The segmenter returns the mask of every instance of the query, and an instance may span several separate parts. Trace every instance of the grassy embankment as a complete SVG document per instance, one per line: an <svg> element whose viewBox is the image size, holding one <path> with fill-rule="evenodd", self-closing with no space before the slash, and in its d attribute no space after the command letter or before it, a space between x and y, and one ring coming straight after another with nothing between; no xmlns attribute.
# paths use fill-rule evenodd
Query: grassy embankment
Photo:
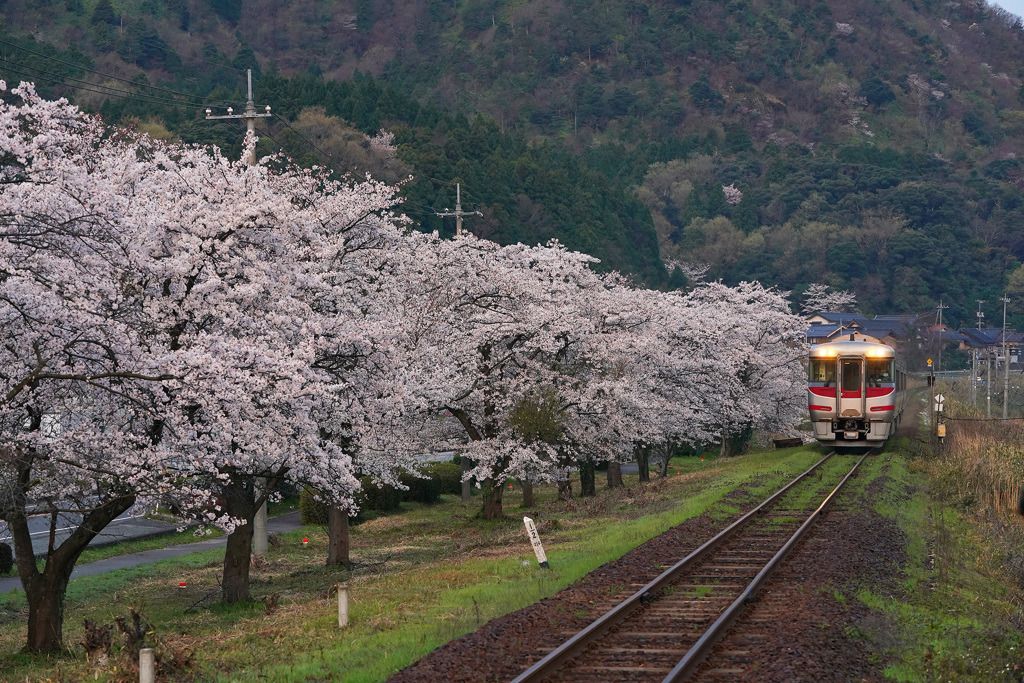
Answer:
<svg viewBox="0 0 1024 683"><path fill-rule="evenodd" d="M523 511L519 489L506 489L507 521L490 523L477 519L478 501L464 502L448 497L438 506L403 505L404 512L371 520L353 528L354 559L363 566L352 573L324 568L326 532L317 526L282 536L282 541L254 571L253 594L261 602L231 607L217 605L221 551L209 551L151 565L73 581L69 591L65 623L69 654L51 658L19 655L27 612L20 591L0 598L0 678L6 680L119 680L128 657L115 648L110 665L91 671L79 643L83 638L82 619L89 618L106 625L136 607L153 626L152 642L166 660L175 652L194 651L194 672L200 680L246 680L303 681L312 677L351 681L379 681L447 641L497 617L549 595L669 527L708 509L724 517L737 510L719 500L735 487L746 484L764 495L820 457L814 448L755 453L729 460L680 459L668 479L639 487L635 477L627 477L628 488L566 503L556 501L552 487L541 487L536 507ZM525 513L536 520L553 568L539 570L520 522ZM339 632L331 587L341 581L350 584L351 627Z"/></svg>
<svg viewBox="0 0 1024 683"><path fill-rule="evenodd" d="M907 561L894 589L862 590L855 597L884 616L876 628L851 635L871 638L884 660L886 677L899 681L1020 681L1024 675L1021 587L1024 583L1024 520L1013 514L1024 473L1024 421L986 423L949 419L947 425L950 434L942 445L899 438L888 448L893 457L885 467L888 485L875 511L898 522L907 537ZM948 415L971 415L971 411L956 401L953 387L938 387L946 397Z"/></svg>
<svg viewBox="0 0 1024 683"><path fill-rule="evenodd" d="M518 488L507 491L507 522L487 523L476 518L478 503L448 498L437 506L404 505L404 512L369 521L353 529L354 557L363 566L350 574L322 566L326 537L319 527L288 534L254 573L254 597L279 596L274 609L261 602L229 608L217 605L220 550L74 582L69 593L65 633L71 652L58 658L19 656L26 614L23 598L17 592L0 598L0 678L7 680L121 680L126 658L117 652L108 666L92 671L80 649L83 617L109 624L135 606L154 627L151 640L166 659L176 651L195 652L194 674L201 680L252 680L297 681L319 678L352 681L379 681L443 643L501 615L549 595L670 526L708 509L723 517L735 511L720 498L743 483L765 494L819 457L812 449L759 453L726 461L680 460L669 479L640 487L632 477L626 491L601 491L596 498L561 504L545 486L534 509L521 510ZM1020 680L1021 614L1014 585L1024 573L1024 525L1006 509L1016 498L1024 463L1024 431L963 429L958 422L942 454L934 455L916 442L898 439L884 456L868 459L863 475L851 482L851 492L862 491L874 477L884 476L884 494L877 498L875 511L899 524L907 537L907 562L891 585L850 594L846 586L835 587L837 601L861 600L878 614L871 627L849 627L849 637L869 639L887 676L895 680ZM539 571L521 528L522 513L537 520L553 567ZM342 580L352 587L352 625L343 632L336 628L336 605L329 588Z"/></svg>

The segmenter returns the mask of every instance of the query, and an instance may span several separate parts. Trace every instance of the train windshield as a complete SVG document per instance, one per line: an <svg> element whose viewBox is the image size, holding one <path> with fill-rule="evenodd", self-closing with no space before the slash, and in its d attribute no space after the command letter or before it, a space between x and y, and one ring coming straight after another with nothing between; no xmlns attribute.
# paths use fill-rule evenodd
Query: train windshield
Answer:
<svg viewBox="0 0 1024 683"><path fill-rule="evenodd" d="M878 360L867 360L867 381L869 387L880 387L894 383L894 378L893 361L890 359Z"/></svg>
<svg viewBox="0 0 1024 683"><path fill-rule="evenodd" d="M814 383L819 383L825 386L833 386L835 379L835 360L831 359L815 359L811 358L809 365L809 382Z"/></svg>
<svg viewBox="0 0 1024 683"><path fill-rule="evenodd" d="M842 361L842 391L857 392L861 391L861 372L862 362L858 360Z"/></svg>

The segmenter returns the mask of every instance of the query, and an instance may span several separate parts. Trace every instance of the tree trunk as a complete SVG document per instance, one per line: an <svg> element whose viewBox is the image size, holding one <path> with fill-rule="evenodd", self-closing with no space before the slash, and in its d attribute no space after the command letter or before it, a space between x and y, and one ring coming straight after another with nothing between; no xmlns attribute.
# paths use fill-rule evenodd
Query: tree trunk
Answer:
<svg viewBox="0 0 1024 683"><path fill-rule="evenodd" d="M482 515L485 520L492 520L504 518L502 506L503 490L500 483L491 478L487 478L482 483L482 496L483 500Z"/></svg>
<svg viewBox="0 0 1024 683"><path fill-rule="evenodd" d="M350 567L350 530L348 513L332 505L328 509L328 531L329 537L328 548L327 565L339 565L347 569Z"/></svg>
<svg viewBox="0 0 1024 683"><path fill-rule="evenodd" d="M595 474L595 464L591 461L584 460L580 464L579 468L581 485L581 496L586 497L592 497L596 495Z"/></svg>
<svg viewBox="0 0 1024 683"><path fill-rule="evenodd" d="M558 498L564 501L568 501L572 499L572 480L569 478L557 481Z"/></svg>
<svg viewBox="0 0 1024 683"><path fill-rule="evenodd" d="M720 452L720 457L731 457L745 453L749 444L753 429L748 427L737 433L727 435L723 435Z"/></svg>
<svg viewBox="0 0 1024 683"><path fill-rule="evenodd" d="M25 509L22 504L7 512L7 520L14 544L18 570L29 606L28 628L25 650L33 653L60 652L63 646L62 635L64 601L67 585L74 567L82 552L101 530L135 503L135 495L127 495L104 501L84 515L81 523L70 536L50 552L41 573L37 568ZM29 483L22 478L22 483Z"/></svg>
<svg viewBox="0 0 1024 683"><path fill-rule="evenodd" d="M659 464L659 476L662 478L667 478L673 451L672 444L667 441L661 445L662 454L661 452L662 458Z"/></svg>
<svg viewBox="0 0 1024 683"><path fill-rule="evenodd" d="M523 507L527 508L535 506L534 487L532 480L528 479L524 479L522 482L523 496Z"/></svg>
<svg viewBox="0 0 1024 683"><path fill-rule="evenodd" d="M621 488L624 487L620 462L608 462L607 477L607 485L609 489Z"/></svg>
<svg viewBox="0 0 1024 683"><path fill-rule="evenodd" d="M642 446L636 446L634 449L634 453L638 468L639 482L646 482L650 481L649 468L648 451L646 447Z"/></svg>
<svg viewBox="0 0 1024 683"><path fill-rule="evenodd" d="M463 455L460 458L460 463L462 476L461 489L461 496L462 500L467 501L471 499L472 495L472 481L466 474L472 469L473 465L470 459Z"/></svg>
<svg viewBox="0 0 1024 683"><path fill-rule="evenodd" d="M233 479L224 487L225 511L230 517L246 522L236 528L228 537L223 566L222 589L222 601L227 604L250 600L250 572L253 532L253 524L256 511L254 487L250 478L240 481Z"/></svg>

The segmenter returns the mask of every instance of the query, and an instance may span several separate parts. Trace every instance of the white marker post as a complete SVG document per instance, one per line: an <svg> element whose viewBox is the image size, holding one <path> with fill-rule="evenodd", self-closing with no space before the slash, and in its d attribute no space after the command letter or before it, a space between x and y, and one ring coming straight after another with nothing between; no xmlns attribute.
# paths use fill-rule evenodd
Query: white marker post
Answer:
<svg viewBox="0 0 1024 683"><path fill-rule="evenodd" d="M155 651L151 648L142 648L139 653L139 679L140 683L155 683Z"/></svg>
<svg viewBox="0 0 1024 683"><path fill-rule="evenodd" d="M339 628L344 628L348 625L349 619L349 605L348 586L345 584L338 584L338 620Z"/></svg>
<svg viewBox="0 0 1024 683"><path fill-rule="evenodd" d="M547 558L538 534L536 526L532 519L528 517L524 517L524 523L540 567L543 568L549 568Z"/></svg>

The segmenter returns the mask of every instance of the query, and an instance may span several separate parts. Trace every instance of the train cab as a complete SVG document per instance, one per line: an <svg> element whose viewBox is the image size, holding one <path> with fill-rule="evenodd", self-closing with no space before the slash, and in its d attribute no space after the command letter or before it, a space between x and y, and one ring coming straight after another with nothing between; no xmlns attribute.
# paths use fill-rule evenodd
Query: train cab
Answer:
<svg viewBox="0 0 1024 683"><path fill-rule="evenodd" d="M824 446L878 446L893 435L901 417L905 401L906 375L902 363L892 347L878 343L851 340L811 346L808 364L808 406L815 437Z"/></svg>

